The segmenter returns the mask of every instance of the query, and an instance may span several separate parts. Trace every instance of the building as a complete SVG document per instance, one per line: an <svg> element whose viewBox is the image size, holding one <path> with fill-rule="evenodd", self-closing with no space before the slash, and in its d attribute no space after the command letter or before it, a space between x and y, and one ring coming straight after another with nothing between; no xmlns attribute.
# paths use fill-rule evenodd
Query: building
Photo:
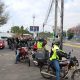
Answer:
<svg viewBox="0 0 80 80"><path fill-rule="evenodd" d="M73 27L68 30L73 33L74 33L74 38L76 39L80 39L80 25L75 26L77 27Z"/></svg>
<svg viewBox="0 0 80 80"><path fill-rule="evenodd" d="M7 39L9 37L13 37L15 35L12 33L0 32L0 39Z"/></svg>

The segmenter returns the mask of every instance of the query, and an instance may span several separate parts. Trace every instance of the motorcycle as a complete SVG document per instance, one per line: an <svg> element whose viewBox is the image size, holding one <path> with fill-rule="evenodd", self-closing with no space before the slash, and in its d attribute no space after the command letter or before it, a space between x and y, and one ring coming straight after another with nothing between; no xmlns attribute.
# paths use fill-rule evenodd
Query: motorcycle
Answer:
<svg viewBox="0 0 80 80"><path fill-rule="evenodd" d="M76 79L79 78L80 74L79 62L78 61L76 57L74 56L75 57L71 57L71 52L69 52L68 57L68 59L66 60L62 60L58 63L60 63L60 78L63 79L64 79L68 76L69 72L73 71L72 72L72 74L70 78L72 79L70 80L80 80L80 79ZM40 66L40 72L43 77L47 79L50 79L51 75L53 78L56 78L54 66L53 68L51 68L49 59L46 64L45 62L44 64L41 68ZM77 76L77 77L76 78L76 76Z"/></svg>
<svg viewBox="0 0 80 80"><path fill-rule="evenodd" d="M32 57L34 65L39 66L39 67L45 63L42 62L46 62L47 58L49 58L48 55L49 57L48 52L49 51L44 50L46 51L40 50L36 50L38 51L32 51Z"/></svg>
<svg viewBox="0 0 80 80"><path fill-rule="evenodd" d="M19 53L19 61L25 61L26 64L26 61L29 65L30 67L30 60L28 51L28 47L20 47L19 49L18 47Z"/></svg>

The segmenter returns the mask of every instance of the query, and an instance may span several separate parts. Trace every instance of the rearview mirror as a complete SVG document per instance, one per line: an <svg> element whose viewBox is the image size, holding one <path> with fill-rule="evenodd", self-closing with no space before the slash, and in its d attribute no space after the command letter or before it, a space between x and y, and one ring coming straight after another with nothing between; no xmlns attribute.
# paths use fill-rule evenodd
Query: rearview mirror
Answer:
<svg viewBox="0 0 80 80"><path fill-rule="evenodd" d="M73 48L72 51L73 53Z"/></svg>
<svg viewBox="0 0 80 80"><path fill-rule="evenodd" d="M71 55L71 52L69 52L69 55Z"/></svg>

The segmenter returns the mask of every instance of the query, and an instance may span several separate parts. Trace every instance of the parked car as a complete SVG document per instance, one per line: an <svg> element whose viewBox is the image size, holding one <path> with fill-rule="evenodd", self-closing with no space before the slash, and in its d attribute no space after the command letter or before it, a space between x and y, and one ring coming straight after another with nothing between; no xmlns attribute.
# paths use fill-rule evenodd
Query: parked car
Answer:
<svg viewBox="0 0 80 80"><path fill-rule="evenodd" d="M4 48L5 47L5 43L4 40L0 40L0 48Z"/></svg>

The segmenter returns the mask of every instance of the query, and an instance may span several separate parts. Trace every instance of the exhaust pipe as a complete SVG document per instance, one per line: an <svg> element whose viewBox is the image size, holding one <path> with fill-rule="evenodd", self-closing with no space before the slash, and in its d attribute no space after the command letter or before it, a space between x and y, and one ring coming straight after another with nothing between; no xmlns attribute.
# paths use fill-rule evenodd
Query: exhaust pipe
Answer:
<svg viewBox="0 0 80 80"><path fill-rule="evenodd" d="M38 62L37 61L33 61L35 65L38 65Z"/></svg>
<svg viewBox="0 0 80 80"><path fill-rule="evenodd" d="M50 74L46 72L41 71L41 74L45 74L49 76L56 77L55 75Z"/></svg>

